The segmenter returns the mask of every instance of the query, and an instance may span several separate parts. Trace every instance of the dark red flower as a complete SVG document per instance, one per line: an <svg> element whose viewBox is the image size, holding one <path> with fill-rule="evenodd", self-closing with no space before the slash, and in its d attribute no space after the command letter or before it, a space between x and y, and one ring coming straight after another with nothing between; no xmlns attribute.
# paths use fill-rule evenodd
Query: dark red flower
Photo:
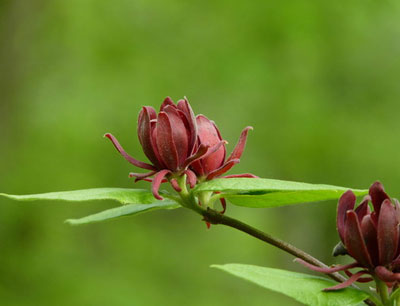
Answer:
<svg viewBox="0 0 400 306"><path fill-rule="evenodd" d="M197 176L199 181L208 180L218 177L220 177L229 170L236 164L240 162L240 158L244 150L246 143L248 132L253 128L249 126L244 129L241 134L238 143L228 158L226 160L226 152L225 143L214 152L203 157L192 163L190 167ZM198 146L207 146L211 147L223 141L218 128L215 123L203 115L198 115L196 119L198 130ZM244 177L257 178L252 174L247 173L241 174L224 176L221 178ZM225 199L221 198L220 200L223 207L222 213L225 212L226 205Z"/></svg>
<svg viewBox="0 0 400 306"><path fill-rule="evenodd" d="M130 177L136 177L135 181L140 180L152 181L152 192L157 199L162 199L158 192L161 183L170 180L172 185L176 190L180 191L176 178L186 173L189 182L192 187L196 184L196 175L187 167L200 158L211 154L223 146L224 141L220 141L210 146L197 144L197 136L198 136L196 119L187 99L179 100L177 104L174 104L171 98L167 97L162 104L158 115L153 107L147 106L143 107L138 118L138 137L144 152L152 164L145 163L137 160L127 154L114 136L108 132L105 136L110 139L116 148L127 161L136 166L151 171L146 173L131 173ZM148 178L155 175L154 179Z"/></svg>
<svg viewBox="0 0 400 306"><path fill-rule="evenodd" d="M369 188L369 194L355 209L356 198L355 194L350 190L343 194L339 201L337 213L337 227L340 239L347 253L357 261L351 267L345 266L337 268L323 269L313 267L307 264L311 269L326 273L330 273L341 270L345 271L349 275L351 274L351 281L328 289L333 290L343 288L355 281L363 281L360 275L369 274L380 279L385 282L391 287L396 282L400 282L400 253L399 242L400 206L397 200L392 200L385 192L381 182L376 182ZM348 270L348 268L361 267L363 270L353 275ZM372 201L374 211L370 212L369 201Z"/></svg>

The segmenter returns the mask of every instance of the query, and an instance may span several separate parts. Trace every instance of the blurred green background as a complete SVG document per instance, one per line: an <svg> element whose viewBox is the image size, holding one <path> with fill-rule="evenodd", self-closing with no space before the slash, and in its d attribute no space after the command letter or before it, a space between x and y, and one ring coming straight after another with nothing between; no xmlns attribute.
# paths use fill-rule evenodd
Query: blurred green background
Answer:
<svg viewBox="0 0 400 306"><path fill-rule="evenodd" d="M400 165L399 161L400 63L400 4L396 1L219 1L103 0L39 1L3 0L0 4L0 131L0 192L20 194L110 186L149 188L147 183L133 184L127 173L135 169L122 158L102 135L111 131L132 155L145 161L136 134L137 114L143 104L158 107L167 94L175 100L187 95L196 113L202 113L216 121L231 150L244 126L254 125L241 163L229 173L251 172L262 177L367 188L374 180L380 179L393 197L399 196ZM66 203L21 203L0 199L0 300L2 305L276 305L299 305L292 300L210 268L210 264L245 263L307 272L292 262L292 257L232 229L214 226L208 231L198 216L186 210L159 211L117 221L78 227L63 224L64 219L82 216L115 206L114 202ZM329 254L338 239L335 227L335 201L273 209L248 209L229 206L227 213L303 248L328 263L336 262Z"/></svg>

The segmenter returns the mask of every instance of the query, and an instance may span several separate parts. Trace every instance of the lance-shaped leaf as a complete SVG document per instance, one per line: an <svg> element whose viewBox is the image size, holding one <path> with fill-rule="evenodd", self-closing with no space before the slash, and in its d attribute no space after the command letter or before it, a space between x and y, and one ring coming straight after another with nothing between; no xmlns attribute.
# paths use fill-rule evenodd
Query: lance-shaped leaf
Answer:
<svg viewBox="0 0 400 306"><path fill-rule="evenodd" d="M348 306L357 305L364 300L371 297L366 292L353 288L346 288L338 291L330 292L324 292L323 289L338 284L331 280L319 277L289 271L242 264L228 264L224 265L214 265L212 266L271 290L284 294L306 305L315 306L320 305L339 306L346 305Z"/></svg>
<svg viewBox="0 0 400 306"><path fill-rule="evenodd" d="M89 189L69 191L55 192L37 194L23 195L15 195L0 193L0 195L14 200L25 201L44 200L79 201L102 200L114 200L124 204L151 204L155 200L151 192L147 190L138 189L116 188L92 188L94 189Z"/></svg>
<svg viewBox="0 0 400 306"><path fill-rule="evenodd" d="M114 200L126 205L110 209L79 219L70 219L65 222L75 225L96 222L118 218L123 216L134 215L143 212L159 209L174 209L181 206L173 200L164 200L162 201L156 200L150 191L138 189L112 188L95 188L91 189L57 192L27 195L13 195L0 193L0 195L14 200L25 201L43 200L50 201L72 201L77 202L81 201L102 200Z"/></svg>
<svg viewBox="0 0 400 306"><path fill-rule="evenodd" d="M255 178L230 178L228 179L216 179L199 184L193 191L196 193L207 191L221 192L221 197L225 198L236 205L250 207L274 207L292 204L310 202L338 199L345 192L350 188L329 185L313 184L279 180ZM351 189L356 196L366 195L368 190Z"/></svg>
<svg viewBox="0 0 400 306"><path fill-rule="evenodd" d="M65 222L74 225L79 225L83 224L99 222L107 220L119 218L121 217L135 215L143 212L160 209L173 209L178 208L181 206L173 201L159 201L155 200L156 202L149 204L130 204L110 209L91 215L82 218L76 219L69 219Z"/></svg>

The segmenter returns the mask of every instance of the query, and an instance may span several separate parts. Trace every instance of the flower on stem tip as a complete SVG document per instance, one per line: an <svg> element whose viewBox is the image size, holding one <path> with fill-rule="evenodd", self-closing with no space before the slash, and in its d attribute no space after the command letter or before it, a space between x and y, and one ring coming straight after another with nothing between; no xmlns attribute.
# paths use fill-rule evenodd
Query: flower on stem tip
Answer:
<svg viewBox="0 0 400 306"><path fill-rule="evenodd" d="M137 160L127 153L112 134L108 133L104 136L109 138L115 147L126 160L135 166L150 171L145 173L130 173L130 177L136 177L135 181L144 180L152 182L152 190L154 197L160 200L163 198L159 194L160 184L169 181L176 191L181 192L177 179L186 174L189 185L193 189L199 178L205 175L207 179L222 175L238 162L244 148L249 127L243 131L238 145L225 163L225 145L226 141L221 139L219 132L213 123L201 115L196 118L186 98L179 100L176 105L168 96L163 102L158 113L150 106L144 106L139 114L137 131L139 140L144 152L151 164ZM209 130L211 123L214 131Z"/></svg>
<svg viewBox="0 0 400 306"><path fill-rule="evenodd" d="M356 281L361 282L365 282L372 281L374 277L384 282L391 288L397 283L400 283L400 254L399 241L400 207L399 203L395 198L393 202L385 192L381 182L376 182L369 188L369 193L355 210L356 197L354 193L350 190L344 193L339 200L337 214L337 228L342 243L347 253L356 260L351 265L339 266L332 268L320 268L309 264L299 259L296 260L313 270L324 273L331 273L339 271L344 271L350 278L345 282L331 288L324 289L327 290L335 290L347 287ZM354 274L348 270L352 268L361 268L362 270ZM374 210L371 212L369 205L370 200ZM373 277L360 277L365 274L368 274Z"/></svg>
<svg viewBox="0 0 400 306"><path fill-rule="evenodd" d="M215 151L207 156L193 162L190 167L196 175L200 181L206 180L210 180L217 177L226 178L242 177L257 178L257 176L248 173L242 174L223 176L222 175L231 169L236 164L240 162L240 158L244 150L246 143L248 131L254 129L249 126L242 130L238 143L228 158L225 161L226 155L226 151L225 144ZM196 119L198 130L198 141L197 145L212 146L222 141L222 138L220 132L215 123L203 115L197 115ZM226 203L224 198L220 198L223 209L222 213L224 213L226 208Z"/></svg>

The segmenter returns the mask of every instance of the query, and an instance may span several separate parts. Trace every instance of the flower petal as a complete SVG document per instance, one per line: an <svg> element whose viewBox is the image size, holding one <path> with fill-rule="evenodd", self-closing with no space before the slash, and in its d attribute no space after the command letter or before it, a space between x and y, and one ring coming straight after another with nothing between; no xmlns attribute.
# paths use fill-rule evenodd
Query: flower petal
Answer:
<svg viewBox="0 0 400 306"><path fill-rule="evenodd" d="M394 273L383 266L379 266L375 268L375 272L376 274L379 278L380 279L385 282L391 282L400 281L400 273Z"/></svg>
<svg viewBox="0 0 400 306"><path fill-rule="evenodd" d="M160 111L163 111L166 106L171 106L176 107L176 106L173 101L170 97L166 97L160 107Z"/></svg>
<svg viewBox="0 0 400 306"><path fill-rule="evenodd" d="M396 255L399 239L399 222L397 218L395 208L389 199L385 199L381 205L379 217L378 221L377 234L378 240L379 258L379 262L381 265L385 265L389 263L393 260Z"/></svg>
<svg viewBox="0 0 400 306"><path fill-rule="evenodd" d="M368 252L370 255L372 261L375 266L379 264L379 256L378 247L377 232L376 227L373 221L372 220L371 215L365 215L361 222L361 230Z"/></svg>
<svg viewBox="0 0 400 306"><path fill-rule="evenodd" d="M207 180L210 180L223 174L230 170L234 165L240 162L240 159L234 159L225 163L224 165L212 172L207 176Z"/></svg>
<svg viewBox="0 0 400 306"><path fill-rule="evenodd" d="M355 210L356 213L360 222L361 222L365 215L369 214L370 212L369 206L368 203L370 199L370 196L366 196L360 204Z"/></svg>
<svg viewBox="0 0 400 306"><path fill-rule="evenodd" d="M344 243L349 254L360 263L363 267L372 267L373 265L372 261L369 254L362 234L360 224L357 216L354 211L351 210L346 213L345 229L344 236Z"/></svg>
<svg viewBox="0 0 400 306"><path fill-rule="evenodd" d="M156 133L156 137L157 147L161 158L168 169L175 172L178 168L178 156L173 137L173 133L171 124L168 115L164 112L160 112L158 116L156 128L157 128Z"/></svg>
<svg viewBox="0 0 400 306"><path fill-rule="evenodd" d="M370 187L369 191L374 209L375 213L376 211L377 216L379 216L380 208L384 200L389 199L391 198L385 193L383 185L378 181L374 183Z"/></svg>
<svg viewBox="0 0 400 306"><path fill-rule="evenodd" d="M166 169L165 169L158 172L157 173L154 178L152 184L152 192L155 198L159 200L163 200L163 199L159 194L159 190L160 186L163 181L165 176L171 173L171 171Z"/></svg>
<svg viewBox="0 0 400 306"><path fill-rule="evenodd" d="M168 116L172 129L172 135L175 146L178 156L178 168L180 168L189 155L188 152L188 131L180 115L179 114L177 109L171 106L165 106L164 111Z"/></svg>
<svg viewBox="0 0 400 306"><path fill-rule="evenodd" d="M125 159L129 162L137 167L149 170L156 170L156 168L152 165L142 162L137 160L132 157L127 153L125 151L114 136L112 134L108 133L107 132L104 136L111 140L114 146Z"/></svg>
<svg viewBox="0 0 400 306"><path fill-rule="evenodd" d="M197 178L194 172L188 169L183 172L187 175L187 183L189 183L190 187L190 188L194 188L196 184L197 180Z"/></svg>
<svg viewBox="0 0 400 306"><path fill-rule="evenodd" d="M155 171L150 171L152 172L142 173L132 173L134 172L129 173L129 177L136 177L135 182L146 179L147 178L155 174L157 172Z"/></svg>
<svg viewBox="0 0 400 306"><path fill-rule="evenodd" d="M344 242L344 233L346 216L346 212L353 209L356 201L356 197L354 193L350 190L348 190L340 197L337 210L337 229L340 237L343 242Z"/></svg>
<svg viewBox="0 0 400 306"><path fill-rule="evenodd" d="M248 134L248 131L253 129L253 127L249 126L245 128L242 130L239 140L231 154L228 158L227 161L229 161L235 159L240 159L245 147Z"/></svg>
<svg viewBox="0 0 400 306"><path fill-rule="evenodd" d="M189 154L193 154L195 148L195 144L197 139L198 131L196 120L194 113L187 99L186 98L178 101L177 105L178 109L184 113L186 117L189 126L189 130L191 133L190 135L189 148L193 149L189 153Z"/></svg>
<svg viewBox="0 0 400 306"><path fill-rule="evenodd" d="M153 138L152 125L151 120L155 120L157 117L155 110L151 107L143 107L139 114L137 131L139 140L142 146L143 150L145 154L154 165L159 169L165 168L161 159L160 158L155 142Z"/></svg>
<svg viewBox="0 0 400 306"><path fill-rule="evenodd" d="M248 173L245 173L241 174L237 174L229 175L221 177L222 178L259 178L258 176Z"/></svg>
<svg viewBox="0 0 400 306"><path fill-rule="evenodd" d="M368 272L363 270L354 274L348 279L344 282L332 287L326 288L322 291L333 291L341 289L343 289L350 286L351 285L356 281L363 275L368 273Z"/></svg>
<svg viewBox="0 0 400 306"><path fill-rule="evenodd" d="M199 143L207 146L212 147L217 144L222 140L218 129L213 122L203 115L199 115L196 117L196 121L198 129L198 137ZM211 154L207 157L202 157L201 161L205 174L207 174L222 166L223 162L224 163L226 152L225 146L223 146Z"/></svg>

